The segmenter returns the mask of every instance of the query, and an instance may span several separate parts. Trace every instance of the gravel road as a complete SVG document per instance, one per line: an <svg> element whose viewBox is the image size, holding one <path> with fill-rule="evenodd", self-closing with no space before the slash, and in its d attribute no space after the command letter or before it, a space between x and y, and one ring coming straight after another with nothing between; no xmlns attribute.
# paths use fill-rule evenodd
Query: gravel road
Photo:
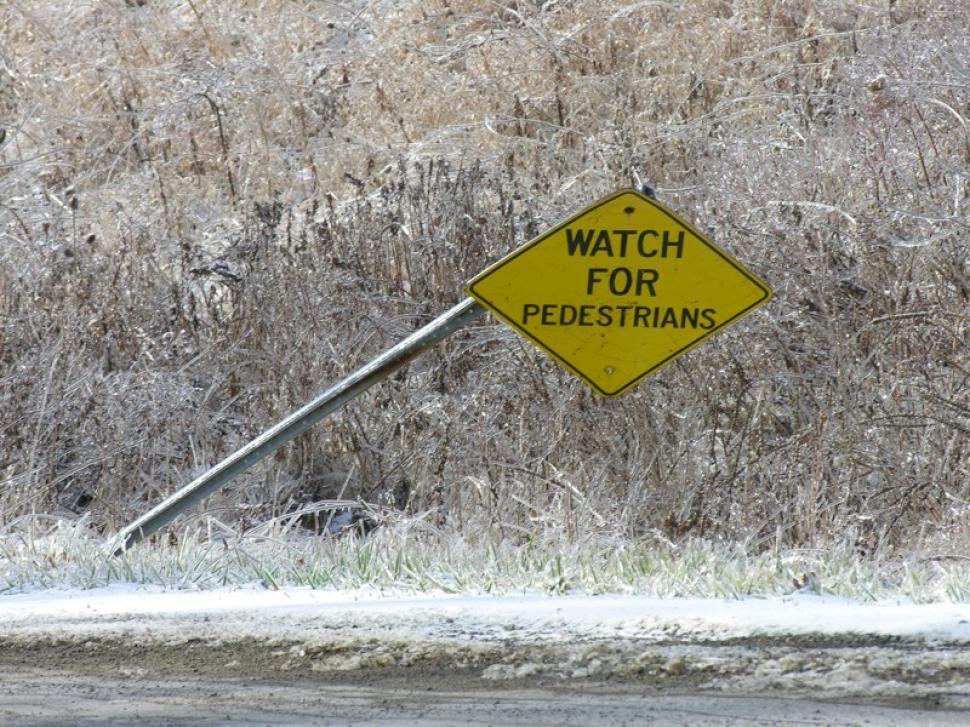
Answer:
<svg viewBox="0 0 970 727"><path fill-rule="evenodd" d="M684 725L965 725L969 715L958 710L831 702L802 698L656 691L649 686L580 684L503 688L447 689L447 680L419 678L407 687L332 683L291 678L268 680L211 679L194 673L180 678L108 677L28 669L0 670L4 688L0 703L0 722L6 725L146 725L386 725L390 724L465 725L626 725L651 724Z"/></svg>
<svg viewBox="0 0 970 727"><path fill-rule="evenodd" d="M970 609L962 605L862 606L810 597L730 602L612 597L409 598L318 592L133 593L109 591L7 596L0 604L0 725L141 725L480 724L513 725L667 724L696 725L763 724L970 725Z"/></svg>
<svg viewBox="0 0 970 727"><path fill-rule="evenodd" d="M471 648L464 643L377 644L367 635L359 641L345 640L307 650L306 644L275 641L210 642L197 638L178 644L114 638L8 640L0 644L0 723L7 725L201 725L426 724L563 725L626 724L717 725L754 724L962 725L970 723L970 689L962 650L914 650L905 646L862 644L846 647L823 643L646 644L623 640L537 646L509 643Z"/></svg>

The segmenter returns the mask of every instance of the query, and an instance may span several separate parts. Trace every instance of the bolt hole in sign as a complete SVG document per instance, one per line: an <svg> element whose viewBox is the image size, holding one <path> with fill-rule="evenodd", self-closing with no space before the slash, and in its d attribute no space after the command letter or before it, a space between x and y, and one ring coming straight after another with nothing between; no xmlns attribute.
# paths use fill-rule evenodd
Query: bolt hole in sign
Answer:
<svg viewBox="0 0 970 727"><path fill-rule="evenodd" d="M467 290L470 296L589 384L602 397L616 397L630 390L634 385L769 300L771 292L768 286L686 221L655 200L633 190L623 190L594 203L491 266L470 281Z"/></svg>

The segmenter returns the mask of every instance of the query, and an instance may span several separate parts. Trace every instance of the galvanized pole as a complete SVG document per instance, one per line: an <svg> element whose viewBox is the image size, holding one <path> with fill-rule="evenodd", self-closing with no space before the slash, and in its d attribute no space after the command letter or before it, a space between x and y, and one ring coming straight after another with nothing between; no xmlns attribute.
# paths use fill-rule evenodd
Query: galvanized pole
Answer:
<svg viewBox="0 0 970 727"><path fill-rule="evenodd" d="M233 478L283 445L418 355L469 323L483 313L484 309L473 298L467 298L437 318L338 383L231 455L126 527L120 534L122 541L113 554L120 555L129 547L141 541L169 523L182 512L214 492Z"/></svg>

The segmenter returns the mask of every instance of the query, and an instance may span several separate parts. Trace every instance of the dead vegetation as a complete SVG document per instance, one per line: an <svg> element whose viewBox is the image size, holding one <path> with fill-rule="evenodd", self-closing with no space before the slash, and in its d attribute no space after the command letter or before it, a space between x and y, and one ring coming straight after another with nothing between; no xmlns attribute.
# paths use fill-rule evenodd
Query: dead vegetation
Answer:
<svg viewBox="0 0 970 727"><path fill-rule="evenodd" d="M962 533L970 495L970 262L966 206L970 172L970 49L964 2L795 0L548 2L229 0L38 2L0 7L0 525L35 512L90 513L112 530L463 296L463 283L493 260L598 196L641 179L775 287L773 303L617 401L601 401L512 332L488 320L459 334L211 499L209 510L225 521L258 522L315 499L357 497L429 516L474 536L518 538L553 528L574 539L592 531L760 538L802 546L853 537L864 549L913 544L928 534Z"/></svg>

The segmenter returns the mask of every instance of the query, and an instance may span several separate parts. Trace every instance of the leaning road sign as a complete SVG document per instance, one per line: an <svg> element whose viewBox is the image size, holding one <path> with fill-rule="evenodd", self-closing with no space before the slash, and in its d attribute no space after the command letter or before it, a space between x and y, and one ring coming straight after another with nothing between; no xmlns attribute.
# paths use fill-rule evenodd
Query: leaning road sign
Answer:
<svg viewBox="0 0 970 727"><path fill-rule="evenodd" d="M587 382L600 396L617 396L765 302L772 296L768 286L686 221L655 200L634 190L625 190L598 201L489 267L469 282L467 292L481 304Z"/></svg>
<svg viewBox="0 0 970 727"><path fill-rule="evenodd" d="M480 316L487 308L550 353L604 396L615 396L770 298L768 287L668 208L635 191L622 191L596 203L487 269L469 283L469 297L340 381L264 432L125 527L110 546L116 556L147 538L255 464L423 352Z"/></svg>

